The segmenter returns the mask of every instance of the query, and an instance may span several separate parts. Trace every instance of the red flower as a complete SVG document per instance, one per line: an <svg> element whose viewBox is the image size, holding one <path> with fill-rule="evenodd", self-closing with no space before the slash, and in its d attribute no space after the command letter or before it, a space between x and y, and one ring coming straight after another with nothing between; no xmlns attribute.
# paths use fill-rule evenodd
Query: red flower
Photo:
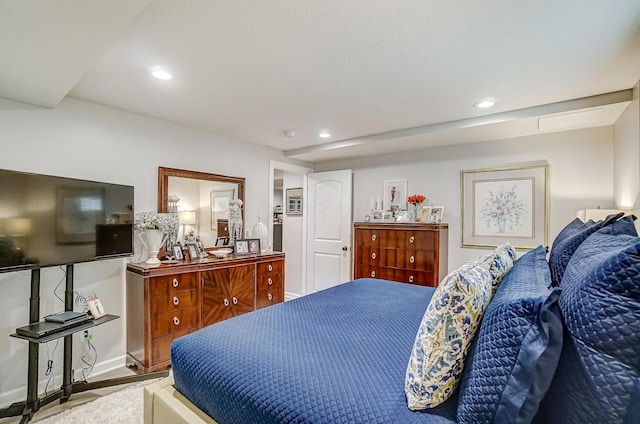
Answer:
<svg viewBox="0 0 640 424"><path fill-rule="evenodd" d="M416 195L412 195L408 197L407 201L412 204L415 205L416 205L420 204L426 200L426 197L422 195L418 194Z"/></svg>

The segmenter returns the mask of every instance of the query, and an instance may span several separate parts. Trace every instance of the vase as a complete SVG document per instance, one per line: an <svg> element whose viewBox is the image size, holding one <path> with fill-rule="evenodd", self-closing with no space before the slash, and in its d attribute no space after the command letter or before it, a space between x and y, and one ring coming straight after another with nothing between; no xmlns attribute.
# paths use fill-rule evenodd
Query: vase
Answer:
<svg viewBox="0 0 640 424"><path fill-rule="evenodd" d="M166 239L166 234L161 230L151 230L147 229L140 233L139 236L142 243L149 253L149 257L145 263L154 265L155 264L160 264L161 262L157 256L162 246Z"/></svg>
<svg viewBox="0 0 640 424"><path fill-rule="evenodd" d="M420 222L421 220L422 207L421 204L415 204L414 207L415 211L414 212L414 221L416 222Z"/></svg>

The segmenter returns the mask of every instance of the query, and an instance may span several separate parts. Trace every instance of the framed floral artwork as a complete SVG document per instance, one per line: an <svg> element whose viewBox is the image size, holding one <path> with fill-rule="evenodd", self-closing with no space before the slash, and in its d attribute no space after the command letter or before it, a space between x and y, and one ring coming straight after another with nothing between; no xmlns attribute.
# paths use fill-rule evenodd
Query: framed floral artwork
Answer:
<svg viewBox="0 0 640 424"><path fill-rule="evenodd" d="M508 241L517 249L532 249L540 245L548 245L549 196L548 183L548 164L526 166L468 170L461 171L462 238L462 247L494 248Z"/></svg>

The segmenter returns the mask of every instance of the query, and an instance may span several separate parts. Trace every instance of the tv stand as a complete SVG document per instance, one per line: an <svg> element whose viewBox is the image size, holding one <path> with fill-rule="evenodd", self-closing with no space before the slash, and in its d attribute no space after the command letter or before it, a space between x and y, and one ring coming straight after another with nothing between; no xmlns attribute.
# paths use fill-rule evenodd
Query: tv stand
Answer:
<svg viewBox="0 0 640 424"><path fill-rule="evenodd" d="M74 333L117 319L117 315L107 315L91 322L68 328L64 330L44 337L34 338L11 333L11 336L29 341L27 387L27 400L11 404L0 411L0 418L22 415L21 423L27 423L40 408L60 398L60 403L66 402L72 394L96 389L163 377L168 376L168 370L90 382L84 381L73 382L72 355L72 337ZM59 389L42 398L38 397L38 368L39 344L64 337L63 366L63 383ZM40 320L40 269L32 269L31 274L30 301L29 306L29 324L35 323ZM65 308L66 312L73 310L73 264L66 265Z"/></svg>

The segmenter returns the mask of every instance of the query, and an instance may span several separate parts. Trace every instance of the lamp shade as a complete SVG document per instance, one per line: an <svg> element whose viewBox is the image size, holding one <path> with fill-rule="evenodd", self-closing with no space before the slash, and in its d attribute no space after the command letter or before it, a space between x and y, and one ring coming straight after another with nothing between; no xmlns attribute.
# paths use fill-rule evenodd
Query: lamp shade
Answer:
<svg viewBox="0 0 640 424"><path fill-rule="evenodd" d="M598 208L594 209L582 209L577 211L577 217L581 219L584 222L591 220L596 222L601 220L612 214L617 214L626 211L618 209L601 209Z"/></svg>
<svg viewBox="0 0 640 424"><path fill-rule="evenodd" d="M179 214L179 223L182 225L195 225L196 221L196 212L194 211L180 211Z"/></svg>

